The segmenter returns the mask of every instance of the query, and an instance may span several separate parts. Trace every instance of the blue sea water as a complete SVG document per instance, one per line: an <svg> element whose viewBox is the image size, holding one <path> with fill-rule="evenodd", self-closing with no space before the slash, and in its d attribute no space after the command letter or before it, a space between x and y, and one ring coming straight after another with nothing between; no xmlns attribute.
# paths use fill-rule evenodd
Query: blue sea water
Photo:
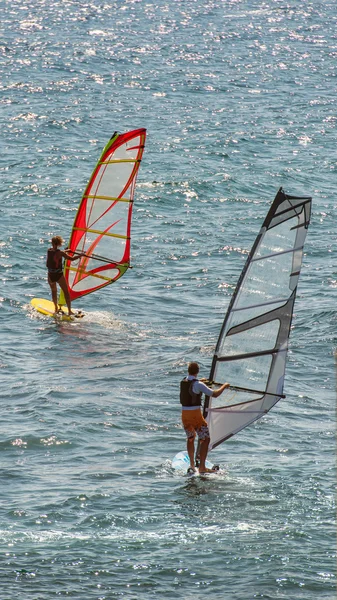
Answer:
<svg viewBox="0 0 337 600"><path fill-rule="evenodd" d="M2 4L0 269L1 371L0 470L1 478L0 600L45 600L70 597L78 600L219 599L315 600L336 598L335 505L336 303L336 70L337 46L335 5L332 1L150 0L4 0ZM171 458L185 446L178 397L179 384L189 360L196 359L207 377L222 320L247 254L279 186L294 195L313 195L313 212L295 310L283 400L266 417L214 450L214 459L226 469L226 475L206 480L183 478L172 471ZM132 269L114 285L80 302L87 315L82 322L60 324L33 313L29 306L32 296L49 297L43 260L52 234L68 237L79 199L102 149L115 130L122 131L145 126L149 134L136 190L132 236Z"/></svg>

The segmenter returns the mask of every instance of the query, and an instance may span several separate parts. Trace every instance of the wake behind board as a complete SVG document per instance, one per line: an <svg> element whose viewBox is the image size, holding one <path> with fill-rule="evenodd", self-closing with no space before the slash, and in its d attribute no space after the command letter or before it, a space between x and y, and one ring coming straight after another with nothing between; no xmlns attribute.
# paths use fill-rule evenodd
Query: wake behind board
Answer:
<svg viewBox="0 0 337 600"><path fill-rule="evenodd" d="M190 466L190 462L187 451L182 451L175 455L172 461L172 468L177 471L183 472L189 476L205 476L222 473L224 472L221 470L215 470L210 473L199 473L198 469L194 472L188 473L188 469ZM210 461L206 460L206 467L213 470L214 466Z"/></svg>
<svg viewBox="0 0 337 600"><path fill-rule="evenodd" d="M56 320L61 321L74 321L84 317L84 313L77 311L73 316L68 316L67 309L66 307L61 307L61 312L55 314L55 309L54 304L52 301L40 298L34 298L31 300L31 304L35 310L42 314L47 316L52 317Z"/></svg>

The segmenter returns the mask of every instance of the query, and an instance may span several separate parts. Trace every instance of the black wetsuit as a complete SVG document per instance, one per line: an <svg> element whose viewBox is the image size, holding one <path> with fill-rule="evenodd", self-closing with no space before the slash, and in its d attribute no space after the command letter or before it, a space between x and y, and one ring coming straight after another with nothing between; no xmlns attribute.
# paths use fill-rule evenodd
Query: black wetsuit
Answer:
<svg viewBox="0 0 337 600"><path fill-rule="evenodd" d="M63 261L61 252L59 249L55 250L53 248L49 248L47 254L47 260L46 265L48 269L48 273L49 277L52 282L56 282L60 279L63 274Z"/></svg>

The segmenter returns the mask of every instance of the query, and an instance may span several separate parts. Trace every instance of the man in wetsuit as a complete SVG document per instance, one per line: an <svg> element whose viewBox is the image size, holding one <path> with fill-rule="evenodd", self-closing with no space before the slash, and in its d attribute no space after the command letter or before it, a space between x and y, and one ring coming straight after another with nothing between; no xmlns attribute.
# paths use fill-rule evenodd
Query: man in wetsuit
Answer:
<svg viewBox="0 0 337 600"><path fill-rule="evenodd" d="M65 298L68 310L68 315L75 315L71 310L71 303L69 291L67 283L63 274L63 258L71 261L79 259L84 254L75 254L71 257L67 252L60 250L60 247L64 242L61 236L56 236L51 239L52 247L48 249L47 254L46 266L48 270L48 282L50 286L52 294L52 299L55 306L55 313L59 313L59 307L57 301L57 284L59 284L64 293Z"/></svg>
<svg viewBox="0 0 337 600"><path fill-rule="evenodd" d="M199 371L199 365L193 361L188 367L188 376L181 382L180 391L180 401L182 405L182 421L187 439L187 450L190 461L190 467L188 470L196 471L195 462L195 453L194 444L197 433L200 443L200 458L199 473L203 473L212 472L212 470L206 467L205 461L207 456L210 437L207 423L202 414L201 409L201 400L202 394L216 398L222 394L225 389L229 387L230 383L225 383L218 390L213 390L206 385L202 381L197 379Z"/></svg>

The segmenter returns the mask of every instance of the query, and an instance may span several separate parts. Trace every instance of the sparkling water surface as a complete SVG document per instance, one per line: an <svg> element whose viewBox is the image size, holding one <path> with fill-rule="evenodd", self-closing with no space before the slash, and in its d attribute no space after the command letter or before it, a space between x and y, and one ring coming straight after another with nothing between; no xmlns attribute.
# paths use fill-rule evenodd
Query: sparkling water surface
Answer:
<svg viewBox="0 0 337 600"><path fill-rule="evenodd" d="M222 599L314 600L336 598L335 519L336 277L336 14L334 2L184 0L84 1L5 0L2 4L1 80L2 130L0 219L1 419L0 423L1 493L0 600L70 598L81 600ZM249 250L279 186L294 195L313 195L313 212L295 310L283 400L268 415L213 451L212 456L226 471L225 475L190 480L172 471L171 460L186 445L180 423L179 384L189 360L197 360L207 377L224 314ZM80 197L102 149L115 130L122 132L146 126L148 138L136 189L132 235L132 269L114 285L80 301L86 316L82 322L59 324L30 310L31 297L49 297L44 262L50 237L56 233L68 238Z"/></svg>

